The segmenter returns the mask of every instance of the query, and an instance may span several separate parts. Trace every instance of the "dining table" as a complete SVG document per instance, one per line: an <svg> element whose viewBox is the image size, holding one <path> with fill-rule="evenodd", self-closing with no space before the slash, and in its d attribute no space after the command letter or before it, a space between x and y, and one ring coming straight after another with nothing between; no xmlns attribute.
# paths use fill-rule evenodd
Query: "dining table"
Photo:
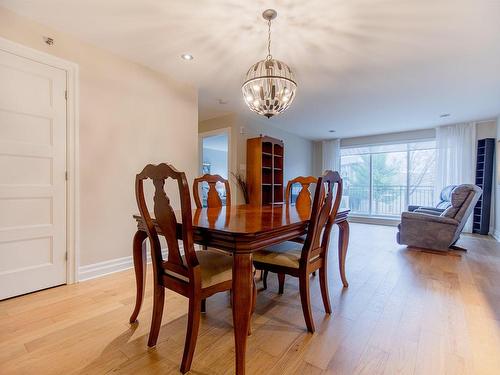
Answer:
<svg viewBox="0 0 500 375"><path fill-rule="evenodd" d="M232 284L233 301L232 306L235 343L235 373L239 375L245 374L245 355L251 316L253 277L252 253L269 246L296 239L306 234L311 212L310 206L299 206L285 203L259 206L246 204L216 208L202 208L192 209L194 242L205 247L210 247L229 252L233 255ZM131 324L136 321L141 308L145 291L146 269L147 260L146 253L146 224L140 215L132 215L137 223L137 229L133 241L133 258L137 290L135 307L130 319ZM349 239L348 209L339 209L335 218L335 224L339 227L338 246L338 257L340 277L344 287L348 287L345 271L345 263ZM178 235L180 240L182 233L180 212L177 212L178 222ZM160 235L161 231L153 218L157 230Z"/></svg>

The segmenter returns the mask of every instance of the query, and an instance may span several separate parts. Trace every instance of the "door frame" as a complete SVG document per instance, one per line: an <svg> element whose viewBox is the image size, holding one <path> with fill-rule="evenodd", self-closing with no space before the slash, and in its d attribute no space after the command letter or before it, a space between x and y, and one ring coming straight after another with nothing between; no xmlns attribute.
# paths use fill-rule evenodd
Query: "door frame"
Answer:
<svg viewBox="0 0 500 375"><path fill-rule="evenodd" d="M66 245L67 259L66 263L67 271L67 284L71 284L78 281L78 274L80 246L79 215L80 211L79 170L79 67L76 63L62 59L36 49L0 37L0 50L47 65L64 70L66 73L66 88L67 92L66 109L66 167L67 171L66 194Z"/></svg>
<svg viewBox="0 0 500 375"><path fill-rule="evenodd" d="M227 169L227 178L230 182L231 178L230 179L231 168L231 158L232 154L231 149L231 127L225 127L227 128L222 128L209 131L203 132L198 133L198 145L199 153L198 151L199 156L198 171L201 175L203 173L202 169L203 159L203 138L211 136L219 135L223 134L227 135L228 141L228 146Z"/></svg>

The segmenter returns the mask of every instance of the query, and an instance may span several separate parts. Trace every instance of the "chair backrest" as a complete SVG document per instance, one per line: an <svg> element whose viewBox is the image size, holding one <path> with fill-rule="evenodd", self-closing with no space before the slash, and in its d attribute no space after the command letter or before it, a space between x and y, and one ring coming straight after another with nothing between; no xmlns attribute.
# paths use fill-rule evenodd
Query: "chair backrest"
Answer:
<svg viewBox="0 0 500 375"><path fill-rule="evenodd" d="M193 238L191 202L188 183L184 172L179 172L171 165L163 163L158 165L147 165L136 177L135 185L137 202L140 213L146 225L146 229L151 245L154 274L160 278L162 268L173 274L192 280L199 277L198 262L195 252ZM175 214L165 190L165 182L170 178L177 182L180 198L182 221L182 239L185 258L185 263L181 256L178 239L179 226ZM149 212L144 193L144 183L146 179L151 179L154 185L153 210L157 226L166 240L168 248L168 260L164 260L162 254L158 233Z"/></svg>
<svg viewBox="0 0 500 375"><path fill-rule="evenodd" d="M313 176L300 176L290 180L287 184L285 198L287 203L291 203L292 195L291 196L293 185L299 184L301 185L301 189L296 199L295 205L300 206L305 206L310 207L312 202L311 195L309 188L311 184L316 184L318 179Z"/></svg>
<svg viewBox="0 0 500 375"><path fill-rule="evenodd" d="M469 184L463 184L455 187L451 194L451 205L440 215L443 216L455 219L458 223L457 229L455 232L455 242L458 238L482 193L482 189L475 185Z"/></svg>
<svg viewBox="0 0 500 375"><path fill-rule="evenodd" d="M209 187L207 198L207 208L215 208L222 207L223 203L216 188L216 184L220 183L224 184L225 188L226 200L225 205L230 207L231 203L231 194L230 190L229 181L225 179L219 175L214 175L206 174L202 176L194 179L193 184L193 194L195 202L197 208L202 208L202 203L199 195L200 187L199 185L206 181Z"/></svg>
<svg viewBox="0 0 500 375"><path fill-rule="evenodd" d="M440 200L436 206L436 208L443 209L447 209L451 204L451 198L452 192L455 188L458 185L450 185L443 188L443 189L440 194Z"/></svg>
<svg viewBox="0 0 500 375"><path fill-rule="evenodd" d="M338 172L327 170L322 176L318 178L313 202L311 208L311 215L305 242L302 250L301 261L301 266L305 266L310 261L319 256L325 257L328 249L331 230L340 206L342 195L342 180Z"/></svg>

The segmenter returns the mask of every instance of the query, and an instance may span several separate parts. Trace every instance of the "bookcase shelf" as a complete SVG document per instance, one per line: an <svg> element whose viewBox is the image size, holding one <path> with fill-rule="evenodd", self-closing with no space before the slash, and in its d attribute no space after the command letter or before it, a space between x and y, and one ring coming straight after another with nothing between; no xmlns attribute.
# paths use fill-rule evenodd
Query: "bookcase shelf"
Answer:
<svg viewBox="0 0 500 375"><path fill-rule="evenodd" d="M495 138L486 138L484 139L478 140L475 183L484 191L482 195L475 206L473 214L473 232L484 235L489 233L490 220L491 202L493 175L493 166L495 143Z"/></svg>
<svg viewBox="0 0 500 375"><path fill-rule="evenodd" d="M284 194L283 189L283 169L284 147L283 141L270 137L261 135L261 136L247 140L247 182L250 204L258 205L262 205L282 203Z"/></svg>

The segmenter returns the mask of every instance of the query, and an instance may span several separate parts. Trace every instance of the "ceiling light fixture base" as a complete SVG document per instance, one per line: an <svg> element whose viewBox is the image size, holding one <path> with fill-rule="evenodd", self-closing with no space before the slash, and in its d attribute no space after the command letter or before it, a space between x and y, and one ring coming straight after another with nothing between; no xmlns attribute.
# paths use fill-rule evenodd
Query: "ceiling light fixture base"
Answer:
<svg viewBox="0 0 500 375"><path fill-rule="evenodd" d="M270 21L276 18L277 16L277 11L273 9L266 9L262 14L262 16L265 20Z"/></svg>

